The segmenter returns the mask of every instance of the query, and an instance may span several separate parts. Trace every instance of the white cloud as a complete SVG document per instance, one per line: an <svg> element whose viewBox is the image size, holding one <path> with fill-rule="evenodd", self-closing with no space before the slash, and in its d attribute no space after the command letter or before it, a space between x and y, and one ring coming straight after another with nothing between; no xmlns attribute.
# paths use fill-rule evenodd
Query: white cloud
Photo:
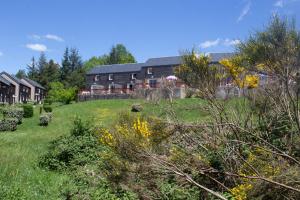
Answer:
<svg viewBox="0 0 300 200"><path fill-rule="evenodd" d="M47 51L47 46L46 46L42 44L27 44L26 47L30 49L35 51L39 51L42 52Z"/></svg>
<svg viewBox="0 0 300 200"><path fill-rule="evenodd" d="M63 42L64 40L64 39L56 35L50 34L48 34L44 36L46 39L55 40L56 41Z"/></svg>
<svg viewBox="0 0 300 200"><path fill-rule="evenodd" d="M225 39L223 44L226 46L234 46L240 44L240 40L236 39L227 39L229 38Z"/></svg>
<svg viewBox="0 0 300 200"><path fill-rule="evenodd" d="M248 1L248 2L244 7L242 10L242 11L237 20L237 22L238 22L242 21L245 16L249 13L251 6L251 1Z"/></svg>
<svg viewBox="0 0 300 200"><path fill-rule="evenodd" d="M200 47L204 49L207 48L219 45L220 41L219 37L218 39L211 41L209 40L204 42L200 44Z"/></svg>
<svg viewBox="0 0 300 200"><path fill-rule="evenodd" d="M0 56L3 56L3 52L0 51Z"/></svg>
<svg viewBox="0 0 300 200"><path fill-rule="evenodd" d="M275 7L281 7L282 9L283 5L283 0L277 0L274 4Z"/></svg>

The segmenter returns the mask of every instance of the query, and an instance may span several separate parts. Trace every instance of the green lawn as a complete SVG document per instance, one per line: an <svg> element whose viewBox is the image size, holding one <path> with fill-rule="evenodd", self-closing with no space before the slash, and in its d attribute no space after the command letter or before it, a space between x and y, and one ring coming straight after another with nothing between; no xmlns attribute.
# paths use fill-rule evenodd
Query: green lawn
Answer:
<svg viewBox="0 0 300 200"><path fill-rule="evenodd" d="M37 167L38 157L46 152L49 142L63 135L69 134L73 119L77 115L84 119L89 119L107 126L111 126L119 112L124 111L130 111L132 103L141 103L144 108L143 113L151 115L155 115L161 117L165 117L167 112L166 109L169 105L165 102L156 105L139 100L99 100L55 107L53 111L53 120L48 127L41 127L38 125L39 119L39 107L35 108L35 113L34 118L24 119L22 125L18 126L18 130L14 132L0 132L0 199L28 199L32 200L37 199L60 199L60 193L68 184L69 177L63 174L49 171ZM176 100L173 107L179 119L187 121L194 121L204 119L205 113L197 111L202 103L199 99L183 99L181 100ZM193 106L191 109L187 107Z"/></svg>

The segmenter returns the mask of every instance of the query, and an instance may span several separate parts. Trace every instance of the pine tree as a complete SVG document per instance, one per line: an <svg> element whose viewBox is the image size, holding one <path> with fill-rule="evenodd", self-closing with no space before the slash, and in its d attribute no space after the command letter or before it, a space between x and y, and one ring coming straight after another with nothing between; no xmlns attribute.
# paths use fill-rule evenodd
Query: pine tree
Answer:
<svg viewBox="0 0 300 200"><path fill-rule="evenodd" d="M43 51L40 55L37 66L38 68L38 82L39 82L45 85L47 79L47 75L48 76L46 72L47 64L48 64L47 61L46 56L44 52Z"/></svg>
<svg viewBox="0 0 300 200"><path fill-rule="evenodd" d="M71 67L71 64L69 58L70 60L69 51L68 47L66 47L63 57L62 61L61 74L61 81L64 82L66 81L68 75L70 74L71 70L70 71Z"/></svg>
<svg viewBox="0 0 300 200"><path fill-rule="evenodd" d="M28 64L27 67L27 76L28 78L33 80L38 81L38 70L36 64L35 59L36 58L32 57L31 62L31 64Z"/></svg>
<svg viewBox="0 0 300 200"><path fill-rule="evenodd" d="M79 53L77 49L75 48L71 48L70 53L69 59L71 68L71 72L75 72L73 71L78 70L82 68L83 66L83 64L80 55L79 57Z"/></svg>

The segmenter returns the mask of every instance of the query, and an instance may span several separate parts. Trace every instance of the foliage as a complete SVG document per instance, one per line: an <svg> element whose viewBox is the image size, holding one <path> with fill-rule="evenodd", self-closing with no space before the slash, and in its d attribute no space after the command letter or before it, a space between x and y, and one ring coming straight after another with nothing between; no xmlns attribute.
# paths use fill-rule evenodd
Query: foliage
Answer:
<svg viewBox="0 0 300 200"><path fill-rule="evenodd" d="M51 143L47 154L46 154L40 158L40 165L48 169L53 170L60 170L75 169L76 167L83 166L88 163L90 164L96 161L98 157L99 152L104 148L98 145L98 138L94 135L90 126L88 122L83 122L80 118L74 119L74 124L70 136L61 137Z"/></svg>
<svg viewBox="0 0 300 200"><path fill-rule="evenodd" d="M26 73L25 70L19 69L21 70L18 70L17 74L16 72L16 77L20 79L25 78L26 77Z"/></svg>
<svg viewBox="0 0 300 200"><path fill-rule="evenodd" d="M234 56L233 58L229 59L224 59L220 61L220 64L222 64L228 72L228 73L233 80L235 84L236 85L240 88L246 88L251 89L256 88L258 87L259 79L258 75L252 74L242 66L242 59L244 59L240 56Z"/></svg>
<svg viewBox="0 0 300 200"><path fill-rule="evenodd" d="M23 114L24 118L28 118L33 117L34 112L33 107L33 105L29 104L25 104L23 105L24 115Z"/></svg>
<svg viewBox="0 0 300 200"><path fill-rule="evenodd" d="M39 125L42 126L48 126L48 125L50 122L52 117L47 113L47 114L43 114L40 116L40 120Z"/></svg>
<svg viewBox="0 0 300 200"><path fill-rule="evenodd" d="M43 107L44 111L47 113L51 113L53 109L51 105L44 104Z"/></svg>
<svg viewBox="0 0 300 200"><path fill-rule="evenodd" d="M76 92L75 88L64 88L63 84L59 82L52 82L50 85L50 89L48 95L48 97L51 101L56 102L60 102L66 104L70 104L75 98Z"/></svg>
<svg viewBox="0 0 300 200"><path fill-rule="evenodd" d="M27 77L32 80L38 81L38 71L36 62L34 57L32 57L31 62L31 64L28 64L27 67Z"/></svg>
<svg viewBox="0 0 300 200"><path fill-rule="evenodd" d="M107 55L103 55L101 56L97 56L99 57L94 56L92 57L84 63L84 69L87 71L91 69L96 66L100 65L104 65L108 64L108 57Z"/></svg>
<svg viewBox="0 0 300 200"><path fill-rule="evenodd" d="M185 187L171 182L171 183L162 182L160 186L160 190L162 197L162 199L178 200L181 199L181 200L185 199L194 200L198 200L200 195L200 194L199 190L195 187L188 187L190 186Z"/></svg>
<svg viewBox="0 0 300 200"><path fill-rule="evenodd" d="M187 51L183 54L182 58L184 63L177 68L176 67L175 72L176 76L182 80L189 86L193 88L199 88L207 90L215 90L218 85L220 77L219 78L218 67L210 64L210 57L203 54L198 55L194 49L190 50L192 51Z"/></svg>
<svg viewBox="0 0 300 200"><path fill-rule="evenodd" d="M24 115L24 113L23 108L20 108L11 106L11 107L4 108L2 111L4 118L16 118L18 120L18 124L21 124L22 123L22 119Z"/></svg>
<svg viewBox="0 0 300 200"><path fill-rule="evenodd" d="M118 44L114 46L113 46L108 56L108 63L111 64L115 64L132 63L136 63L136 61L132 54L129 52L123 44Z"/></svg>
<svg viewBox="0 0 300 200"><path fill-rule="evenodd" d="M14 118L6 118L2 120L0 120L0 131L15 131L17 129L18 119Z"/></svg>
<svg viewBox="0 0 300 200"><path fill-rule="evenodd" d="M84 67L85 71L87 71L96 66L100 65L117 64L132 63L136 63L136 61L134 57L126 48L123 44L118 44L114 46L113 46L108 54L109 55L105 54L101 56L97 57L94 56L84 63Z"/></svg>

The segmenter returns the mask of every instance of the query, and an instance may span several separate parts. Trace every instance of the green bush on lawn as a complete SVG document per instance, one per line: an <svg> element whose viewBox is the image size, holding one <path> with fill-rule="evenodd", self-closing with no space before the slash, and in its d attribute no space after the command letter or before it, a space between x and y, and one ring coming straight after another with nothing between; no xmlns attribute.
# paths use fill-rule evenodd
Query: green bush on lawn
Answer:
<svg viewBox="0 0 300 200"><path fill-rule="evenodd" d="M53 110L51 106L49 105L44 104L43 107L44 111L48 113L52 112L52 110Z"/></svg>
<svg viewBox="0 0 300 200"><path fill-rule="evenodd" d="M34 112L33 107L33 105L31 104L25 104L23 105L24 115L23 114L24 118L28 118L33 117Z"/></svg>
<svg viewBox="0 0 300 200"><path fill-rule="evenodd" d="M11 118L16 118L18 120L18 124L21 124L22 123L22 119L24 114L23 108L13 107L7 107L2 110L4 119Z"/></svg>
<svg viewBox="0 0 300 200"><path fill-rule="evenodd" d="M42 114L40 117L40 124L39 122L40 126L48 126L48 125L52 119L52 113L45 113L47 114Z"/></svg>
<svg viewBox="0 0 300 200"><path fill-rule="evenodd" d="M2 120L0 120L0 131L15 131L17 129L18 119L14 118L6 118Z"/></svg>

